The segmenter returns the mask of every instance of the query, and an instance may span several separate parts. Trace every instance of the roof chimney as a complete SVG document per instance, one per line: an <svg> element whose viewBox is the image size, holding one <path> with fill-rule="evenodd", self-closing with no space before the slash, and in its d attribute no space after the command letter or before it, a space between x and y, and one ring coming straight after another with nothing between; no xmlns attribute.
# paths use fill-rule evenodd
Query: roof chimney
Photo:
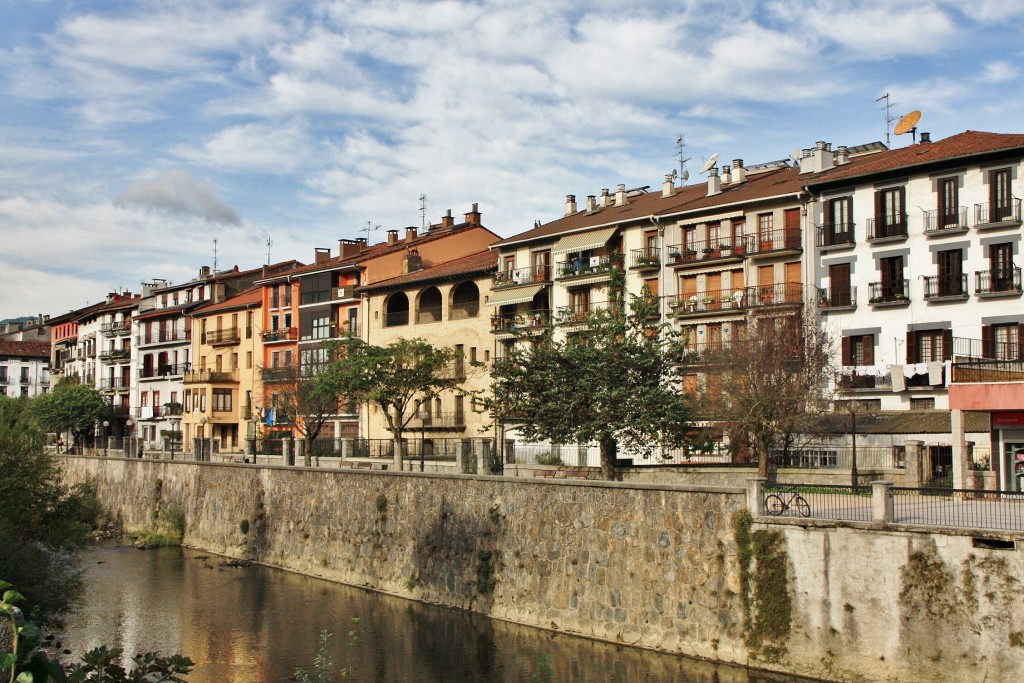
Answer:
<svg viewBox="0 0 1024 683"><path fill-rule="evenodd" d="M817 169L814 168L814 158L812 149L804 148L801 153L800 162L800 174L813 172Z"/></svg>
<svg viewBox="0 0 1024 683"><path fill-rule="evenodd" d="M667 198L673 196L675 192L675 189L673 181L674 179L672 174L665 174L664 178L663 187L663 192L662 194L663 198Z"/></svg>
<svg viewBox="0 0 1024 683"><path fill-rule="evenodd" d="M742 159L733 159L732 178L734 184L744 183L746 179L746 171Z"/></svg>
<svg viewBox="0 0 1024 683"><path fill-rule="evenodd" d="M416 227L412 226L406 228L406 232L405 241L411 241L416 239L418 234Z"/></svg>
<svg viewBox="0 0 1024 683"><path fill-rule="evenodd" d="M199 278L209 278L211 275L211 266L201 266L199 272Z"/></svg>
<svg viewBox="0 0 1024 683"><path fill-rule="evenodd" d="M839 145L837 149L835 156L835 165L837 166L844 165L849 163L849 154L848 147L843 145Z"/></svg>
<svg viewBox="0 0 1024 683"><path fill-rule="evenodd" d="M615 199L615 205L618 207L625 206L627 203L627 197L625 188L625 184L618 184Z"/></svg>
<svg viewBox="0 0 1024 683"><path fill-rule="evenodd" d="M588 214L596 211L598 207L597 206L596 195L587 195L587 206L586 210Z"/></svg>
<svg viewBox="0 0 1024 683"><path fill-rule="evenodd" d="M398 229L391 229L387 231L387 245L395 245L398 241Z"/></svg>
<svg viewBox="0 0 1024 683"><path fill-rule="evenodd" d="M823 141L818 141L814 152L815 162L815 172L827 170L833 168L833 156L830 149L831 145Z"/></svg>
<svg viewBox="0 0 1024 683"><path fill-rule="evenodd" d="M707 196L711 196L719 194L721 190L721 180L718 175L718 167L711 167L708 172L708 183Z"/></svg>
<svg viewBox="0 0 1024 683"><path fill-rule="evenodd" d="M356 256L361 250L363 245L358 240L342 239L339 242L339 259L346 259Z"/></svg>
<svg viewBox="0 0 1024 683"><path fill-rule="evenodd" d="M330 248L315 248L314 264L320 264L328 262L330 259Z"/></svg>
<svg viewBox="0 0 1024 683"><path fill-rule="evenodd" d="M920 143L922 144L931 143L930 132L920 132Z"/></svg>
<svg viewBox="0 0 1024 683"><path fill-rule="evenodd" d="M364 237L356 238L356 241L359 246L359 250L362 251L366 249L368 245L368 238Z"/></svg>
<svg viewBox="0 0 1024 683"><path fill-rule="evenodd" d="M566 198L564 210L564 216L570 216L577 213L577 208L575 195L568 194Z"/></svg>
<svg viewBox="0 0 1024 683"><path fill-rule="evenodd" d="M478 207L478 203L473 203L471 211L465 214L465 223L469 225L478 226L480 225L481 217Z"/></svg>
<svg viewBox="0 0 1024 683"><path fill-rule="evenodd" d="M454 219L452 216L451 208L446 211L445 217L444 215L441 220L440 227L450 227L454 226Z"/></svg>
<svg viewBox="0 0 1024 683"><path fill-rule="evenodd" d="M609 206L611 202L611 197L609 193L609 189L605 188L602 190L599 202L599 207L602 208Z"/></svg>
<svg viewBox="0 0 1024 683"><path fill-rule="evenodd" d="M728 185L732 183L731 168L728 164L724 164L722 168L721 175L721 179L722 185Z"/></svg>

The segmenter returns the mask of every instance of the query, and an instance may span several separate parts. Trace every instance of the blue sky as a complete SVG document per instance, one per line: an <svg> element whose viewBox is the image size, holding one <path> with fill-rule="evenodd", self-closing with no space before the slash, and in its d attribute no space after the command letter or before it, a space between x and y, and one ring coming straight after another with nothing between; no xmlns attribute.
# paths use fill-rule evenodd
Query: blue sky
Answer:
<svg viewBox="0 0 1024 683"><path fill-rule="evenodd" d="M750 164L782 158L819 140L849 145L885 139L884 115L876 98L888 91L897 115L922 109L921 129L937 139L968 129L1024 133L1024 3L995 0L782 1L564 2L517 0L463 2L259 0L93 1L0 0L0 319L37 313L57 315L157 277L184 282L212 261L216 238L219 268L264 264L270 238L272 260L311 260L314 247L337 247L337 239L359 237L368 223L383 230L421 224L419 196L426 195L427 219L436 223L448 208L458 217L478 201L485 225L505 237L560 216L566 193L582 198L618 184L656 187L673 167L676 136L684 133L692 183L703 158L715 153Z"/></svg>

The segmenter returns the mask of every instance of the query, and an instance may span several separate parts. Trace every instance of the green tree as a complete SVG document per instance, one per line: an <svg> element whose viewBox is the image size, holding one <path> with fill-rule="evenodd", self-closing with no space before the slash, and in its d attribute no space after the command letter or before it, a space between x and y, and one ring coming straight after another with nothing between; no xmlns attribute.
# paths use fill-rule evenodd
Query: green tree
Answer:
<svg viewBox="0 0 1024 683"><path fill-rule="evenodd" d="M76 376L62 378L57 384L52 392L36 398L35 409L41 424L47 430L61 433L67 431L72 432L73 446L80 444L83 436L91 432L97 423L110 415L110 406L104 397L94 388L80 383Z"/></svg>
<svg viewBox="0 0 1024 683"><path fill-rule="evenodd" d="M684 443L690 430L690 402L681 389L677 367L681 338L668 326L650 322L657 319L657 298L646 291L630 304L628 314L612 283L612 298L607 309L589 315L584 325L561 341L550 328L539 340L523 340L493 365L491 394L483 402L494 416L514 425L526 440L550 440L556 443L596 443L600 446L602 471L607 479L615 479L615 463L620 447L644 459L654 456L663 447L678 447Z"/></svg>
<svg viewBox="0 0 1024 683"><path fill-rule="evenodd" d="M455 354L453 349L437 348L420 338L401 339L386 346L375 346L353 338L342 341L344 351L336 362L343 394L352 400L375 404L380 408L386 423L394 438L396 458L401 468L404 458L403 432L416 415L417 402L431 399L444 389L453 386Z"/></svg>
<svg viewBox="0 0 1024 683"><path fill-rule="evenodd" d="M70 489L63 484L56 459L44 451L45 436L37 421L29 399L0 398L0 540L0 575L18 585L26 599L25 608L35 621L45 624L58 624L79 593L81 586L80 569L73 552L83 541L98 515L98 506L92 492L86 487Z"/></svg>

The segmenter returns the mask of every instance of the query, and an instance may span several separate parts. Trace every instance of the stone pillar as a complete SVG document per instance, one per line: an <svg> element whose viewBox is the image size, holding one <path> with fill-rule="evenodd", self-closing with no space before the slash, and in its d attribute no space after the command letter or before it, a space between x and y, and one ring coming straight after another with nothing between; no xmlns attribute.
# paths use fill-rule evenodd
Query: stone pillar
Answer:
<svg viewBox="0 0 1024 683"><path fill-rule="evenodd" d="M752 516L756 518L764 515L764 509L765 487L767 483L767 479L762 477L747 478L747 506Z"/></svg>
<svg viewBox="0 0 1024 683"><path fill-rule="evenodd" d="M282 439L282 454L283 464L285 465L289 464L291 454L290 443L290 439L284 438L286 439Z"/></svg>
<svg viewBox="0 0 1024 683"><path fill-rule="evenodd" d="M908 474L908 485L913 486L922 486L924 482L923 477L923 465L922 461L924 442L919 440L909 440L905 442L905 460L906 470Z"/></svg>
<svg viewBox="0 0 1024 683"><path fill-rule="evenodd" d="M304 455L305 447L305 443L304 439L296 439L294 443L295 443L295 463L298 464Z"/></svg>
<svg viewBox="0 0 1024 683"><path fill-rule="evenodd" d="M969 454L964 435L964 422L963 411L959 409L950 410L951 426L952 451L953 489L962 489L967 488L968 459Z"/></svg>
<svg viewBox="0 0 1024 683"><path fill-rule="evenodd" d="M891 523L894 519L894 509L893 486L892 482L878 481L871 482L872 492L871 504L872 508L872 518L874 522L883 523Z"/></svg>
<svg viewBox="0 0 1024 683"><path fill-rule="evenodd" d="M490 463L488 462L486 444L486 439L480 438L474 440L474 451L477 463L477 474L482 475L490 474Z"/></svg>

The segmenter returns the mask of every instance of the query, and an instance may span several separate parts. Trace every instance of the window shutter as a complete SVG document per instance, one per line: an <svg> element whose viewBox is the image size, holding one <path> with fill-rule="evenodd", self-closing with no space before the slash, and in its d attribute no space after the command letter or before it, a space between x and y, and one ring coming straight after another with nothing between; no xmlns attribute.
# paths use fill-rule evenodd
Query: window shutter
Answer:
<svg viewBox="0 0 1024 683"><path fill-rule="evenodd" d="M951 328L943 331L942 337L943 343L943 360L948 361L952 359L953 334Z"/></svg>
<svg viewBox="0 0 1024 683"><path fill-rule="evenodd" d="M981 351L983 359L984 358L990 359L995 357L994 350L994 344L993 331L991 325L983 325L981 330L982 338L981 337L982 347Z"/></svg>
<svg viewBox="0 0 1024 683"><path fill-rule="evenodd" d="M875 361L874 356L874 346L875 342L873 333L868 335L864 335L864 351L863 353L865 365L874 365Z"/></svg>
<svg viewBox="0 0 1024 683"><path fill-rule="evenodd" d="M1024 360L1024 324L1019 324L1018 329L1017 360Z"/></svg>
<svg viewBox="0 0 1024 683"><path fill-rule="evenodd" d="M841 340L841 351L842 365L847 366L853 365L852 358L852 353L851 338L844 335Z"/></svg>
<svg viewBox="0 0 1024 683"><path fill-rule="evenodd" d="M908 331L906 338L906 363L915 363L917 356L917 334L913 331Z"/></svg>
<svg viewBox="0 0 1024 683"><path fill-rule="evenodd" d="M881 225L884 226L884 208L883 193L876 190L875 197L875 235L879 234Z"/></svg>

